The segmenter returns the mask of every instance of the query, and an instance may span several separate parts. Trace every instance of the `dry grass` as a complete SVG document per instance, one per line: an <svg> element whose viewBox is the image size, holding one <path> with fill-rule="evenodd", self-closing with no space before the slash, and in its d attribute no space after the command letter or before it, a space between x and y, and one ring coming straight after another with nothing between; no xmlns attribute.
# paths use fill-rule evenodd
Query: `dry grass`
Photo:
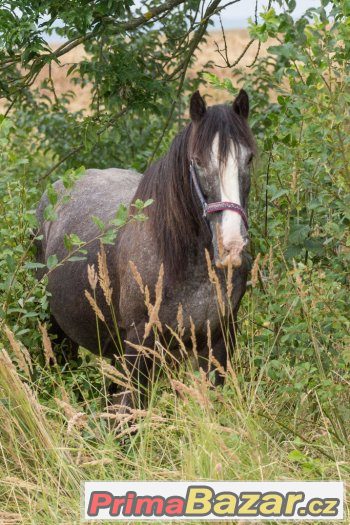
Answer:
<svg viewBox="0 0 350 525"><path fill-rule="evenodd" d="M74 395L54 386L60 378L52 370L41 370L56 391L49 402L39 402L34 392L35 382L25 383L5 351L0 356L0 393L4 402L0 406L0 432L2 436L0 462L2 508L0 515L0 524L52 525L58 523L79 524L80 482L91 479L189 480L194 479L243 480L348 479L347 452L332 437L327 419L318 423L317 429L300 424L294 436L292 413L288 429L280 428L276 414L284 399L277 396L273 384L260 390L267 378L263 373L256 384L247 384L238 379L232 367L227 370L225 389L212 390L211 382L203 371L195 371L189 366L177 372L163 361L164 378L154 380L149 406L146 410L137 408L117 413L109 412L102 394L100 409L92 408L87 399L80 403L75 402ZM123 374L104 362L100 372L123 388L131 384L125 384ZM301 450L301 462L294 461L294 450ZM157 350L142 347L142 350L161 357ZM320 432L324 436L322 447L318 447ZM300 433L306 441L295 439Z"/></svg>
<svg viewBox="0 0 350 525"><path fill-rule="evenodd" d="M183 354L195 355L194 364L188 359L178 367L170 349L164 346L158 313L162 299L163 270L161 266L152 304L135 265L131 265L133 275L143 293L149 315L148 323L155 336L155 346L129 345L161 364L162 376L154 375L148 409L130 408L115 412L107 405L106 389L102 387L98 398L91 396L97 385L86 383L81 400L77 401L72 387L64 384L64 375L55 368L35 366L36 375L43 378L37 382L17 370L22 368L18 355L21 345L11 331L6 330L7 345L12 357L4 349L0 354L0 467L2 507L0 513L0 524L52 525L58 523L79 523L79 489L81 481L92 479L189 480L194 479L277 480L349 480L349 446L336 440L331 416L325 414L320 405L317 423L310 421L310 409L315 410L312 391L300 400L279 388L268 376L268 357L258 372L255 363L256 343L254 339L242 349L239 340L236 354L226 373L212 356L211 332L209 322L207 328L208 365L212 363L226 379L226 387L213 389L211 376L198 367L196 332L192 319L185 319L183 308L179 306L177 316L178 332L172 332ZM100 374L101 385L110 380L137 399L137 391L127 371L124 359L120 355L118 369L99 358L96 363L96 374ZM216 292L219 310L226 298L224 289L217 287L216 270L208 263L208 272ZM247 297L246 321L242 327L250 333L253 326L254 293ZM89 273L95 288L102 269L105 284L109 282L107 265L100 263L98 277L90 266ZM304 295L302 277L292 272L290 282L302 300ZM257 257L254 266L257 279L260 264L266 264L273 271L273 252L268 259ZM189 320L191 329L191 344L186 346L182 339L183 327ZM91 295L91 306L100 321L99 306ZM46 332L42 329L44 353ZM243 355L245 362L243 368L240 360Z"/></svg>
<svg viewBox="0 0 350 525"><path fill-rule="evenodd" d="M74 92L75 96L70 104L71 111L85 110L89 105L91 98L91 89L89 85L82 87L77 87L72 81L72 75L67 78L67 73L69 69L73 64L78 63L86 56L83 46L79 46L62 57L60 65L52 63L51 67L51 76L57 97L70 90ZM224 78L230 76L229 70L221 68L226 64L217 51L217 44L220 49L224 48L224 43L221 31L214 31L209 34L207 42L204 42L196 54L196 60L194 66L189 70L188 75L191 76L196 72L203 70L205 65L208 61L212 61L214 65L211 71L218 75L219 78ZM226 30L226 37L228 56L231 63L235 61L241 54L250 40L247 29ZM249 66L254 60L256 56L259 45L255 42L250 47L240 63L243 69ZM207 93L210 97L211 103L221 102L226 99L225 93L208 87ZM49 78L50 71L47 65L39 75L34 85L34 88L39 87L43 80ZM261 46L260 54L265 55L270 42ZM59 45L53 45L54 49Z"/></svg>

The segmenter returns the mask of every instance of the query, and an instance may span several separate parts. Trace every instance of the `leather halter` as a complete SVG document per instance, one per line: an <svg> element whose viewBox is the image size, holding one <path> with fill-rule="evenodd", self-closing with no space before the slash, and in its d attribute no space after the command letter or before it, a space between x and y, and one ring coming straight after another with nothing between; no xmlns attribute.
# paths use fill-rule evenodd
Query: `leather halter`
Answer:
<svg viewBox="0 0 350 525"><path fill-rule="evenodd" d="M248 231L249 227L248 219L245 211L239 204L225 201L219 202L210 203L208 204L204 196L199 183L197 176L193 159L192 159L190 163L190 176L194 186L197 195L201 203L203 211L203 217L206 218L208 214L218 213L226 210L231 211L240 215L247 231Z"/></svg>

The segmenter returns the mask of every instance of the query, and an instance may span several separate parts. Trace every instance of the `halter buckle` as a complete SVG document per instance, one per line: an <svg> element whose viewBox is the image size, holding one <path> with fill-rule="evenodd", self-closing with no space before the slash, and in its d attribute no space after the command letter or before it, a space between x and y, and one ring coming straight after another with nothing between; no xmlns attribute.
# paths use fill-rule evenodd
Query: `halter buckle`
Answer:
<svg viewBox="0 0 350 525"><path fill-rule="evenodd" d="M205 201L203 204L202 202L203 212L203 218L207 218L207 215L208 205Z"/></svg>

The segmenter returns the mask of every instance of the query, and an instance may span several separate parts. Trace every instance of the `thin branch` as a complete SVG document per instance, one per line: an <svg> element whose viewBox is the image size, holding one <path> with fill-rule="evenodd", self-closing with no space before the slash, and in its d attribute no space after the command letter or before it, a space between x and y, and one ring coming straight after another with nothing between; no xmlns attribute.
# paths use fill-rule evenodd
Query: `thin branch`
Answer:
<svg viewBox="0 0 350 525"><path fill-rule="evenodd" d="M174 101L173 101L161 135L157 142L150 159L149 164L153 162L155 156L169 126L172 120L176 105L181 94L187 70L190 63L191 59L207 29L207 27L211 17L216 13L221 0L214 0L207 8L198 28L190 43L187 55L180 66L168 77L170 78L174 78L175 74L181 71L180 81ZM240 1L241 0L235 0L233 3Z"/></svg>
<svg viewBox="0 0 350 525"><path fill-rule="evenodd" d="M224 49L220 50L218 45L216 41L215 44L218 52L225 62L224 66L217 64L215 64L216 67L221 68L231 68L236 67L243 58L253 43L254 43L255 39L251 39L245 47L242 52L236 60L232 63L230 63L228 56L228 48L226 39L226 35L223 27L221 18L220 16L220 21L224 43ZM223 53L222 51L224 51L224 55Z"/></svg>
<svg viewBox="0 0 350 525"><path fill-rule="evenodd" d="M215 64L215 67L226 69L227 68L232 68L236 67L243 58L253 43L254 43L255 39L251 39L245 47L242 52L236 60L232 64L230 61L228 55L228 47L226 38L226 34L223 25L221 15L219 15L219 18L224 45L224 49L222 50L220 49L218 44L216 41L214 42L218 53L224 61L226 65ZM256 24L257 22L257 10L258 0L256 0L255 15L256 13ZM236 1L234 1L221 7L223 9L228 5L236 3Z"/></svg>
<svg viewBox="0 0 350 525"><path fill-rule="evenodd" d="M84 146L85 145L81 144L80 145L73 149L69 152L63 157L51 168L40 178L40 181L42 181L49 177L53 172L67 160L74 155L80 151Z"/></svg>
<svg viewBox="0 0 350 525"><path fill-rule="evenodd" d="M261 42L259 39L257 52L253 61L250 65L246 66L249 68L252 68L255 64L258 59L260 53L261 47Z"/></svg>
<svg viewBox="0 0 350 525"><path fill-rule="evenodd" d="M267 240L268 234L268 191L269 179L270 169L272 158L272 151L271 149L269 156L266 174L266 178L265 199L265 230L264 228L265 237Z"/></svg>
<svg viewBox="0 0 350 525"><path fill-rule="evenodd" d="M52 64L50 61L49 68L49 80L54 97L56 105L58 106L59 105L59 101L56 93L55 86L52 75Z"/></svg>
<svg viewBox="0 0 350 525"><path fill-rule="evenodd" d="M259 57L261 49L261 41L259 40L257 52L251 64L246 67L251 68L256 64L256 63ZM258 25L258 0L256 0L255 13L255 25ZM269 11L271 7L272 3L272 0L269 0L269 3L267 9Z"/></svg>
<svg viewBox="0 0 350 525"><path fill-rule="evenodd" d="M180 72L181 72L188 67L190 61L200 42L207 29L208 24L212 16L219 13L225 6L218 7L221 0L214 0L207 8L203 17L199 24L194 36L191 41L189 47L188 51L185 58L173 72L169 75L168 80L172 79ZM233 0L232 4L242 1L240 0Z"/></svg>
<svg viewBox="0 0 350 525"><path fill-rule="evenodd" d="M4 115L4 118L6 118L12 109L14 105L16 102L17 98L15 97L11 102Z"/></svg>
<svg viewBox="0 0 350 525"><path fill-rule="evenodd" d="M136 29L136 28L149 22L159 15L183 3L186 0L168 0L161 5L150 9L145 13L140 16L125 22L117 22L117 19L110 17L105 17L100 20L104 21L114 23L118 33L121 30L127 31Z"/></svg>

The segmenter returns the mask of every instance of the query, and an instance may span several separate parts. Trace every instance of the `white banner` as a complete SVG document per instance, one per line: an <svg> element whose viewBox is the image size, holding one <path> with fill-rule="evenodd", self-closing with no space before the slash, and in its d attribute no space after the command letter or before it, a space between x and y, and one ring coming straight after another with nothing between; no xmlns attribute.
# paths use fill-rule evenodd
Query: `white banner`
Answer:
<svg viewBox="0 0 350 525"><path fill-rule="evenodd" d="M245 520L326 520L330 521L343 519L344 489L342 482L252 482L208 481L154 482L137 481L131 482L108 482L88 481L83 484L83 519L91 521L116 520L150 520L154 521L177 520L230 520L234 519Z"/></svg>

